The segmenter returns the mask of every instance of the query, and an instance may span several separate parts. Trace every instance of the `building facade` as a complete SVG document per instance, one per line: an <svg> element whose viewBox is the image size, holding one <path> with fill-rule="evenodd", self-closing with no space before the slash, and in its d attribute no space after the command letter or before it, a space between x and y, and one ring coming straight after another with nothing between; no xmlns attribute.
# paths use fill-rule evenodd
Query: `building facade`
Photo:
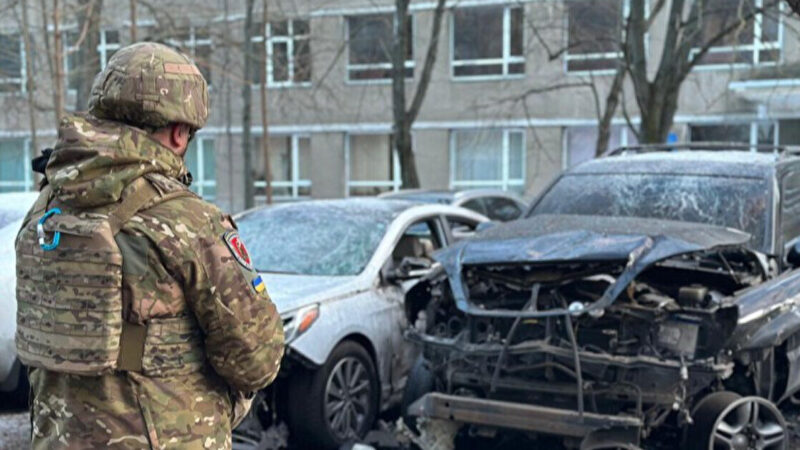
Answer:
<svg viewBox="0 0 800 450"><path fill-rule="evenodd" d="M448 0L428 93L413 129L413 145L422 187L444 189L495 187L534 196L563 169L593 156L598 117L615 72L619 34L631 2L645 0ZM257 54L266 54L268 144L274 196L278 201L369 195L401 188L399 159L392 148L391 45L394 26L392 0L272 0L267 3L266 24L258 1L252 44ZM101 67L115 50L131 42L133 20L137 39L159 40L179 47L195 59L210 83L211 112L208 126L199 132L186 158L198 193L233 212L244 208L245 170L254 172L257 202L264 202L266 165L259 146L264 133L259 105L260 62L249 74L243 68L244 13L242 2L206 0L190 5L170 0L130 13L130 1L104 0L96 49ZM683 141L721 140L748 143L800 144L800 37L795 33L800 23L781 3L753 0L765 12L715 44L683 84L670 140ZM50 52L41 33L33 33L26 47L17 6L14 13L0 21L0 192L33 189L36 182L29 169L32 147L31 116L36 122L37 147L51 145L55 136ZM410 40L406 50L407 98L414 96L428 50L436 1L420 0L411 3ZM89 74L75 62L76 48L82 44L82 31L66 14L58 30L62 39L64 94L67 110L84 110L75 86ZM638 115L632 88L627 84L611 135L611 146L635 144ZM646 38L653 73L664 49L666 13L659 14ZM252 97L252 152L249 168L242 153L242 111L244 94ZM53 24L41 23L41 10L28 11L32 29L55 33ZM742 13L737 0L707 0L732 13ZM711 20L702 32L713 34L726 23ZM32 115L27 70L33 70L34 92Z"/></svg>

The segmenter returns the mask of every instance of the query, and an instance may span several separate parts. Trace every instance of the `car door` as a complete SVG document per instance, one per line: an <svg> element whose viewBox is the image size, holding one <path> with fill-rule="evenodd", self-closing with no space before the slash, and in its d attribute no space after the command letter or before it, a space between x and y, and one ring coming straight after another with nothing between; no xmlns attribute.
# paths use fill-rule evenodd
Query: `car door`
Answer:
<svg viewBox="0 0 800 450"><path fill-rule="evenodd" d="M417 355L417 350L403 338L403 332L409 326L404 306L405 294L415 285L424 274L425 270L418 270L414 273L409 273L402 279L392 279L386 275L391 273L410 261L417 265L427 260L432 266L433 262L432 256L435 251L446 245L448 239L440 215L430 215L417 220L405 227L396 243L392 253L385 264L380 289L386 299L391 305L392 322L394 326L390 333L391 358L390 377L393 392L398 395L402 392L409 371Z"/></svg>

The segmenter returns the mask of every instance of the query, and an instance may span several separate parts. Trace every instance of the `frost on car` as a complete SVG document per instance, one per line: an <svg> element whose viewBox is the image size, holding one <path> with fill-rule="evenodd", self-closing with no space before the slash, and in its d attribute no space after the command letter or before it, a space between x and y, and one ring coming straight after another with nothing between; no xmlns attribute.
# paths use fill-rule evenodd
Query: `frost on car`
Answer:
<svg viewBox="0 0 800 450"><path fill-rule="evenodd" d="M566 444L584 449L648 447L656 443L667 448L724 449L786 449L787 430L780 406L793 403L800 386L800 287L797 208L800 197L800 162L797 158L730 151L604 157L576 168L559 178L537 202L526 219L492 228L437 254L442 267L408 294L411 327L406 336L424 350L424 376L408 383L429 391L410 406L410 414L486 427L562 436Z"/></svg>

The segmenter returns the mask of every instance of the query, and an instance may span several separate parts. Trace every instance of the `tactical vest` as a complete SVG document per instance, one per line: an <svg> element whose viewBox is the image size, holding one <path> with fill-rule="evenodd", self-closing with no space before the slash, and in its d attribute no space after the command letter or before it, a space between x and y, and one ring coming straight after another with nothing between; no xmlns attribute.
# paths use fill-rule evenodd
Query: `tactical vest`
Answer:
<svg viewBox="0 0 800 450"><path fill-rule="evenodd" d="M33 208L28 221L19 233L16 244L17 270L17 326L16 341L19 358L25 365L61 372L89 376L106 374L116 370L136 371L153 376L171 375L199 370L204 360L199 326L191 315L151 320L145 325L129 323L123 319L123 255L117 240L121 227L140 210L182 195L192 195L187 191L162 195L142 176L136 180L119 203L102 211L88 210L75 211L60 206L46 186Z"/></svg>

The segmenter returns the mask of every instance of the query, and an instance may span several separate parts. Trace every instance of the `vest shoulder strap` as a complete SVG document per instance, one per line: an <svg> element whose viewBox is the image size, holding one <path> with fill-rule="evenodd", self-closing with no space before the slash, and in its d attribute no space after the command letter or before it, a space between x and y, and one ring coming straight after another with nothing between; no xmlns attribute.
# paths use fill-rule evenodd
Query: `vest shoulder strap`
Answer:
<svg viewBox="0 0 800 450"><path fill-rule="evenodd" d="M145 206L158 198L160 194L145 178L141 177L132 182L131 192L123 198L119 206L110 213L108 221L114 236L119 232L123 225Z"/></svg>

